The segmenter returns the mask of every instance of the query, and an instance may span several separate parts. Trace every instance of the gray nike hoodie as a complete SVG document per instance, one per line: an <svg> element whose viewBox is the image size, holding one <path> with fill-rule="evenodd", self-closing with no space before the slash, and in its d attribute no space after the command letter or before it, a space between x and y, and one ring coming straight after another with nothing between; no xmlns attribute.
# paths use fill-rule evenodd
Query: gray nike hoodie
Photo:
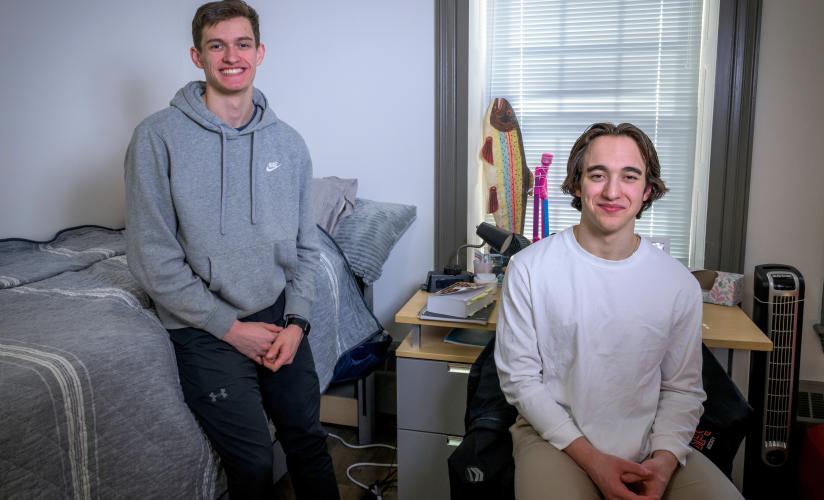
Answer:
<svg viewBox="0 0 824 500"><path fill-rule="evenodd" d="M310 308L314 287L314 274L319 262L316 230L311 215L310 189L312 173L311 161L305 143L298 133L275 116L262 93L254 89L254 114L251 122L241 132L226 124L206 108L202 98L206 84L192 81L177 92L169 107L145 119L135 130L125 158L127 253L130 270L154 301L158 315L166 328L197 327L222 338L235 320L271 306L285 288L286 296L285 313L310 319Z"/></svg>

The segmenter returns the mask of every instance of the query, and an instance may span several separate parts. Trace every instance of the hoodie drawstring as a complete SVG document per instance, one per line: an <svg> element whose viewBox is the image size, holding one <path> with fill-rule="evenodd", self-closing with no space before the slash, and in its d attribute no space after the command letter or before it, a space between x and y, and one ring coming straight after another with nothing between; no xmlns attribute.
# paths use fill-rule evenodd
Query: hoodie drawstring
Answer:
<svg viewBox="0 0 824 500"><path fill-rule="evenodd" d="M251 206L251 224L256 224L256 183L257 176L256 174L257 170L255 167L255 133L253 130L251 137L250 170L251 170L250 174Z"/></svg>
<svg viewBox="0 0 824 500"><path fill-rule="evenodd" d="M224 225L225 209L227 194L226 155L227 141L224 129L220 127L221 141L221 186L220 209L220 234L225 235ZM250 174L251 222L253 225L257 223L256 187L257 183L257 170L254 163L255 157L255 132L251 132Z"/></svg>
<svg viewBox="0 0 824 500"><path fill-rule="evenodd" d="M220 234L224 236L224 220L225 206L227 194L226 157L226 138L224 130L221 126L220 128L221 140L221 185L220 208Z"/></svg>

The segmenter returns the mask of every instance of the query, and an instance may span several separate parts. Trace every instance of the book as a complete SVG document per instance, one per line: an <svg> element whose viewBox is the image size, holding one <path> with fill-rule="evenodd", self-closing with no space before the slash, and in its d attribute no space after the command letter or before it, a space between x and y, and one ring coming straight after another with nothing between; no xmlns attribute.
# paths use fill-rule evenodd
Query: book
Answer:
<svg viewBox="0 0 824 500"><path fill-rule="evenodd" d="M474 329L475 328L452 328L443 339L444 342L459 345L473 346L480 347L484 347L489 344L489 343L496 333L494 331Z"/></svg>
<svg viewBox="0 0 824 500"><path fill-rule="evenodd" d="M441 314L433 313L427 310L427 306L423 308L418 315L419 319L425 320L451 322L482 324L487 324L494 307L494 300L493 303L475 313L471 316L467 317L457 317Z"/></svg>
<svg viewBox="0 0 824 500"><path fill-rule="evenodd" d="M460 318L468 318L495 301L495 287L488 284L480 284L464 282L459 282L428 296L426 308L428 312Z"/></svg>

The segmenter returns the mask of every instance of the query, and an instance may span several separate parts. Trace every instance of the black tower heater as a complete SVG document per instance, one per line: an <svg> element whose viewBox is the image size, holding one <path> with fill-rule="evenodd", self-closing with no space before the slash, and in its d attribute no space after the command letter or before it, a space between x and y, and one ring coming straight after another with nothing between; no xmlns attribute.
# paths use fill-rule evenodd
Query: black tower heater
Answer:
<svg viewBox="0 0 824 500"><path fill-rule="evenodd" d="M761 499L794 498L794 461L798 445L796 419L804 291L804 280L796 268L787 265L769 264L755 266L754 281L753 321L773 342L772 352L752 352L749 385L749 402L755 410L746 441L744 496L748 499Z"/></svg>

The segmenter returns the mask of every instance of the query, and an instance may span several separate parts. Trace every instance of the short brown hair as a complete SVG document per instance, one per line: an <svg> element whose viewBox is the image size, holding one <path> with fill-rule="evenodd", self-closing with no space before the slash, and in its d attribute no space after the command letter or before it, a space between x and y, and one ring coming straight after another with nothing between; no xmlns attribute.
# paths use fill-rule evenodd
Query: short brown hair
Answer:
<svg viewBox="0 0 824 500"><path fill-rule="evenodd" d="M570 152L567 164L567 175L561 187L562 192L574 196L570 204L579 211L583 210L581 198L575 193L580 190L584 158L591 143L597 138L603 136L625 136L631 138L638 147L646 167L645 181L651 188L650 196L643 204L635 218L640 218L642 213L651 206L654 201L662 197L668 190L660 176L660 162L654 145L647 135L632 123L622 123L616 126L611 123L596 123L591 126L577 139Z"/></svg>
<svg viewBox="0 0 824 500"><path fill-rule="evenodd" d="M259 19L256 11L242 0L226 0L210 2L202 5L197 9L192 22L192 35L194 47L199 51L201 49L202 33L204 28L208 26L213 26L219 22L239 17L243 17L249 20L254 34L255 42L255 46L259 48L260 42Z"/></svg>

